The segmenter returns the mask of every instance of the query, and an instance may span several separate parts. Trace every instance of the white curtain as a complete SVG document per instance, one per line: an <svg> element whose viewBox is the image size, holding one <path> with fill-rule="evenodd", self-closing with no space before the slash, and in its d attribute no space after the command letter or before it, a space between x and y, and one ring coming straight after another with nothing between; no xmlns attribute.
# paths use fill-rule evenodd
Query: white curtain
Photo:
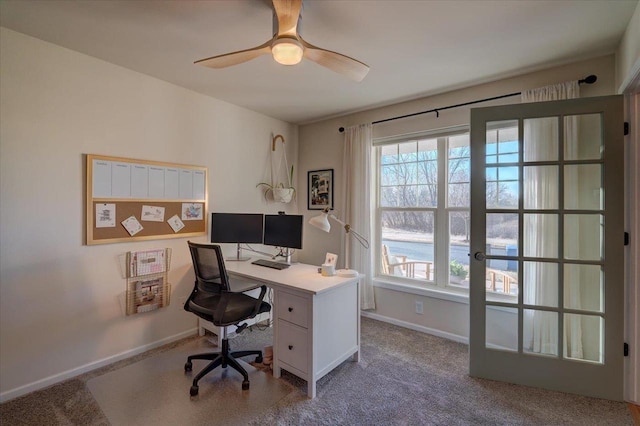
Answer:
<svg viewBox="0 0 640 426"><path fill-rule="evenodd" d="M352 228L371 242L372 230L371 214L373 210L372 201L371 163L372 149L372 124L364 124L345 129L345 141L343 161L343 191L344 221L352 226ZM375 304L372 280L373 270L372 253L349 236L351 242L344 248L349 250L350 268L355 269L365 276L360 285L361 293L361 310L375 309Z"/></svg>
<svg viewBox="0 0 640 426"><path fill-rule="evenodd" d="M558 221L563 219L556 214L529 214L524 218L523 255L529 257L539 257L556 258L562 254L558 252ZM525 162L532 161L558 161L560 136L557 118L551 117L524 121L524 149L523 154ZM526 262L523 270L524 288L523 299L525 304L558 307L558 267L556 263ZM524 208L539 209L557 209L559 200L559 169L555 166L525 167L524 180ZM526 310L524 316L523 345L526 350L536 353L558 355L558 319L555 314L538 310ZM579 86L577 81L571 81L522 92L522 102L537 102L579 98ZM563 351L566 357L582 358L581 324L577 318L565 317L564 322L565 346ZM577 123L574 117L565 121L563 150L565 157L574 158L577 150ZM577 286L573 286L570 292L565 292L565 299L569 298L573 306L579 305L580 294ZM565 185L569 188L576 188L577 176L572 175L570 171L565 169ZM578 239L579 235L572 235L571 238Z"/></svg>

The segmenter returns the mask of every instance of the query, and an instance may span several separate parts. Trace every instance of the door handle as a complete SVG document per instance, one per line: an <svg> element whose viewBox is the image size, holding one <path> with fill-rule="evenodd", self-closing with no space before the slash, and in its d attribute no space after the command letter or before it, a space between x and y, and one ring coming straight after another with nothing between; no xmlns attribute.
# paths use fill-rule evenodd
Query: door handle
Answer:
<svg viewBox="0 0 640 426"><path fill-rule="evenodd" d="M474 258L479 261L484 261L486 258L485 254L482 252L477 252L474 254Z"/></svg>

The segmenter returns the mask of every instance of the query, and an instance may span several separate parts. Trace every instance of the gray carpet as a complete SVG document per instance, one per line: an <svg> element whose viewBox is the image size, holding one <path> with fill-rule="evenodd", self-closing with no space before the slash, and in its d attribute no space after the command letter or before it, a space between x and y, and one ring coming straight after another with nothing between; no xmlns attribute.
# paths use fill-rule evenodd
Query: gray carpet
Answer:
<svg viewBox="0 0 640 426"><path fill-rule="evenodd" d="M181 372L184 362L179 356L194 346L203 346L203 338L190 338L11 401L0 404L0 425L49 425L166 424L337 425L634 425L626 404L467 377L469 349L464 345L363 317L361 362L346 361L319 381L317 387L318 397L310 401L305 395L306 383L284 371L282 380L272 379L267 370L251 369L252 388L247 395L239 390L241 379L234 372L216 373L201 384L199 397L192 399L188 397L189 379ZM230 342L233 349L264 347L271 342L271 329L246 332ZM117 385L129 375L136 375L135 388L129 390ZM117 387L118 391L99 394L96 384L105 384L104 389ZM134 419L113 414L132 410L139 414ZM213 402L216 394L229 399L220 407ZM199 413L209 413L209 419L203 421ZM144 394L146 401L138 399ZM194 372L200 367L194 364Z"/></svg>

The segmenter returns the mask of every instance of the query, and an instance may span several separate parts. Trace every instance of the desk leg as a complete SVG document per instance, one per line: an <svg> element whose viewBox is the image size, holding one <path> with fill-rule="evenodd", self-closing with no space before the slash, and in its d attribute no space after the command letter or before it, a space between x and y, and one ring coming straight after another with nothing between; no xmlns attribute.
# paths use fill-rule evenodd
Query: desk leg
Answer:
<svg viewBox="0 0 640 426"><path fill-rule="evenodd" d="M272 366L273 374L274 378L280 378L281 376L281 369L280 367L274 352L274 354Z"/></svg>
<svg viewBox="0 0 640 426"><path fill-rule="evenodd" d="M308 381L308 385L307 396L308 398L313 399L316 397L316 381L312 379Z"/></svg>

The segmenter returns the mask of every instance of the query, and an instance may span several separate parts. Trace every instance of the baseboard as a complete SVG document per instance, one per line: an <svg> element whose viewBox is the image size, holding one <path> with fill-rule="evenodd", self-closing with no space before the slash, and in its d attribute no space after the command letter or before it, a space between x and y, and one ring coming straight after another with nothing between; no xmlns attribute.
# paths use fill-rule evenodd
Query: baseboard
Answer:
<svg viewBox="0 0 640 426"><path fill-rule="evenodd" d="M147 351L173 342L193 335L197 333L197 327L188 330L145 345L141 346L74 368L16 388L0 393L0 403L13 399L18 397L50 386L79 375L105 366L113 363L139 354Z"/></svg>
<svg viewBox="0 0 640 426"><path fill-rule="evenodd" d="M458 335L427 327L396 319L365 311L361 311L361 316L392 324L409 329L443 338L461 343L468 344L468 337Z"/></svg>

